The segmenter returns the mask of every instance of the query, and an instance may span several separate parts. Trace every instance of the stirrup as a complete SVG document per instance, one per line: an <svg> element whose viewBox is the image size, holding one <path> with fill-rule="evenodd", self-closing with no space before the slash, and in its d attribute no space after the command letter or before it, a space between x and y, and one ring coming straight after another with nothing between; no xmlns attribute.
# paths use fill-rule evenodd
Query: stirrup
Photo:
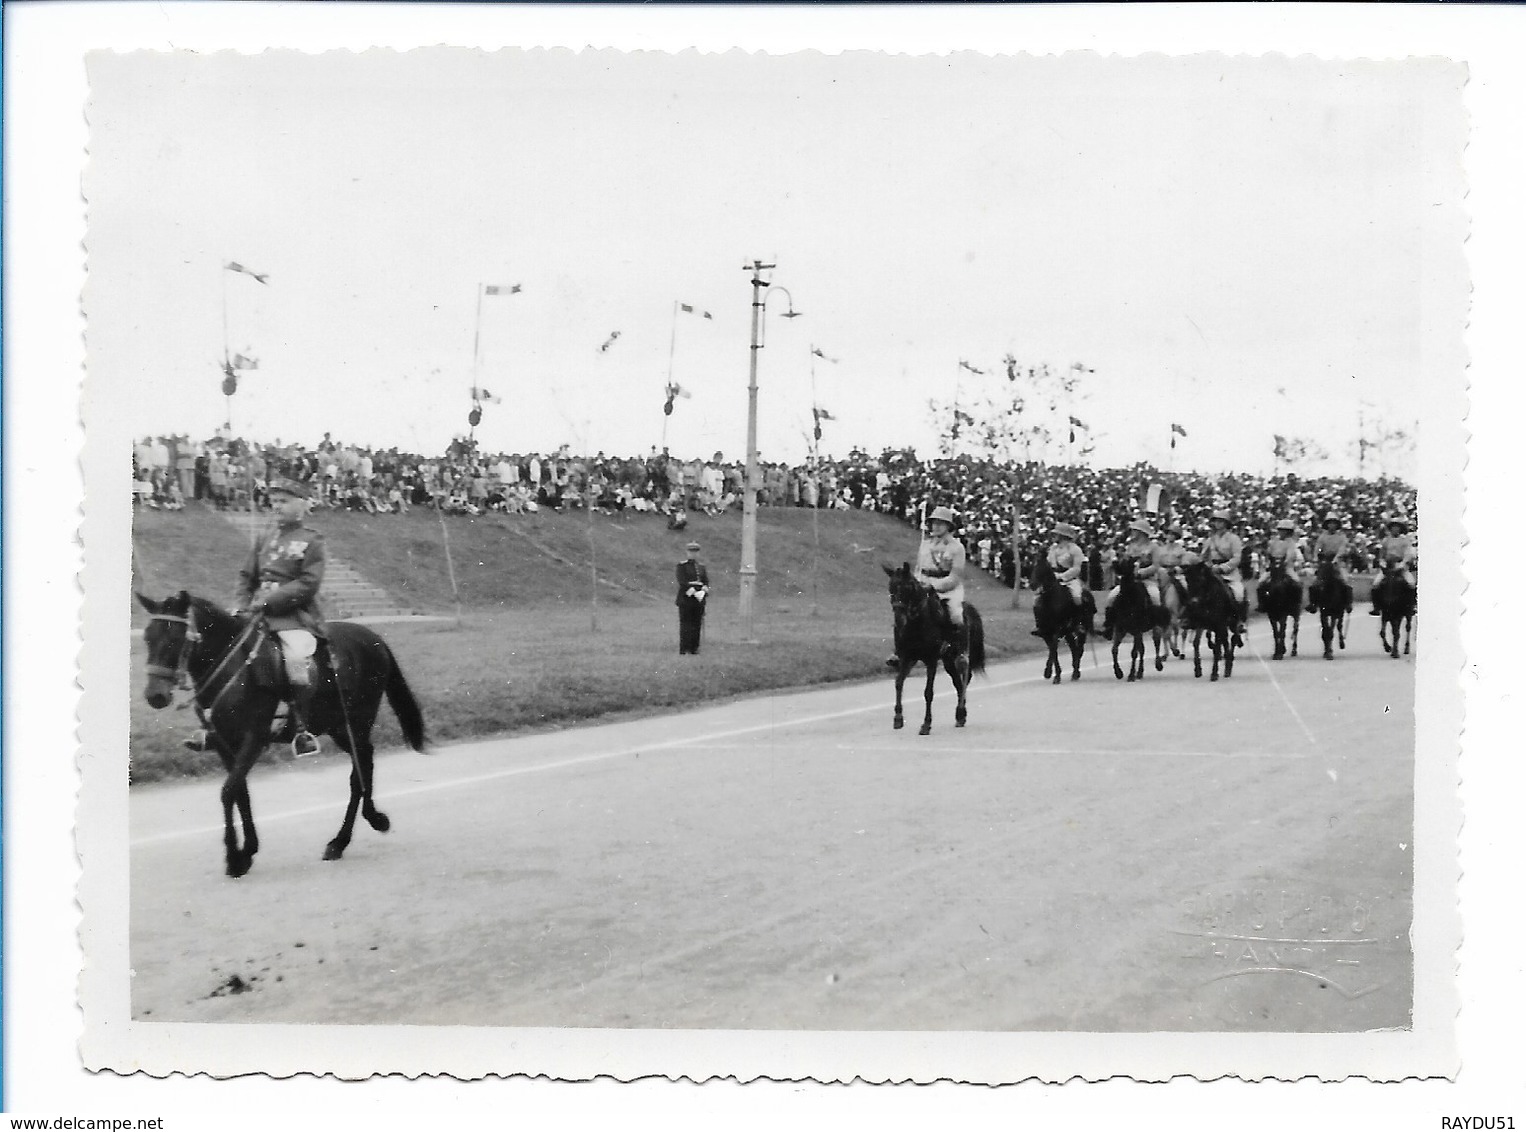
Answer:
<svg viewBox="0 0 1526 1132"><path fill-rule="evenodd" d="M182 746L187 750L200 753L209 751L213 749L210 742L210 732L205 728L194 731L189 737L182 741Z"/></svg>
<svg viewBox="0 0 1526 1132"><path fill-rule="evenodd" d="M893 656L887 658L885 662L885 667L892 669L898 669L900 663L898 657Z"/></svg>
<svg viewBox="0 0 1526 1132"><path fill-rule="evenodd" d="M302 730L295 735L291 744L293 756L299 758L317 754L320 749L319 743L316 737L306 730Z"/></svg>

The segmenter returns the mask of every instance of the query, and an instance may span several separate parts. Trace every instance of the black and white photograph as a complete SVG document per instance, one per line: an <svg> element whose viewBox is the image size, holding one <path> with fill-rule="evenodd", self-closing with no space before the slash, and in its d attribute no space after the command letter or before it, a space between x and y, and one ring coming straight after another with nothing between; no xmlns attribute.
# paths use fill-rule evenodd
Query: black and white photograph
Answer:
<svg viewBox="0 0 1526 1132"><path fill-rule="evenodd" d="M1457 1072L1458 836L1470 270L1468 64L1445 54L774 51L455 46L445 38L400 50L92 50L83 57L82 598L78 805L79 1059L89 1072L366 1078L390 1074L1013 1084L1073 1080L1440 1078Z"/></svg>

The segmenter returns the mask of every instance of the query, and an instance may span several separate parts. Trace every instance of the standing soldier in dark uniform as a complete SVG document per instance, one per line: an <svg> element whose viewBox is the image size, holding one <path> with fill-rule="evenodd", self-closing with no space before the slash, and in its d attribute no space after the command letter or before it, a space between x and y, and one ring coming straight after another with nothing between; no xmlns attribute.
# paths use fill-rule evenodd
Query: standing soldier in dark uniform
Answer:
<svg viewBox="0 0 1526 1132"><path fill-rule="evenodd" d="M309 663L315 656L323 626L317 600L326 562L323 535L306 525L309 503L305 486L288 480L274 479L267 490L276 513L276 527L258 538L240 573L236 605L239 610L262 616L279 640L291 693L292 750L298 757L318 752L318 741L306 728L313 695L313 681ZM207 750L207 735L203 730L185 742L188 749Z"/></svg>
<svg viewBox="0 0 1526 1132"><path fill-rule="evenodd" d="M687 558L676 567L677 589L676 603L679 613L679 655L699 653L706 598L708 591L708 572L698 560L700 546L696 541L687 544Z"/></svg>

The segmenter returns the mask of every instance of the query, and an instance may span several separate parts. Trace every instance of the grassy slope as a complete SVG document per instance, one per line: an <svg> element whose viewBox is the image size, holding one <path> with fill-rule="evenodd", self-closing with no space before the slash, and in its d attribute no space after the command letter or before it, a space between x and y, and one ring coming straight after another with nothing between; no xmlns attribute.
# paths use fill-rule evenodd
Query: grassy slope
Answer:
<svg viewBox="0 0 1526 1132"><path fill-rule="evenodd" d="M821 511L817 614L812 615L812 517L806 510L763 510L759 518L758 644L742 645L737 613L740 516L692 518L688 532L669 532L659 516L594 517L594 544L601 580L596 615L589 601L589 522L583 514L446 519L463 605L463 625L381 625L423 706L432 739L447 739L565 725L600 715L649 712L763 690L878 676L889 647L890 616L880 562L900 562L915 553L915 531L883 515ZM418 512L405 516L320 515L316 520L334 554L421 607L449 613L452 602L438 519ZM215 596L228 592L245 546L242 535L212 514L146 515L137 531L141 567L159 591L183 586ZM134 778L139 781L206 772L215 761L179 751L178 741L194 723L190 712L153 712L135 695L132 731ZM704 650L698 659L677 657L673 569L690 537L702 543L713 583ZM1011 608L1011 594L975 570L968 595L985 617L992 658L1030 650L1029 615ZM384 711L378 742L398 742L390 712ZM141 672L142 646L134 642L133 667Z"/></svg>

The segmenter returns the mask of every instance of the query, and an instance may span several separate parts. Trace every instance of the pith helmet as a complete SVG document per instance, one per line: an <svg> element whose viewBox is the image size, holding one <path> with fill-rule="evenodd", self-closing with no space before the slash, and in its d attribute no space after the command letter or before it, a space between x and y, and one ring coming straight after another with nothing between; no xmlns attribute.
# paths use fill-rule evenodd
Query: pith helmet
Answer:
<svg viewBox="0 0 1526 1132"><path fill-rule="evenodd" d="M1280 531L1291 531L1295 530L1295 523L1290 519L1282 519L1276 525L1276 529Z"/></svg>
<svg viewBox="0 0 1526 1132"><path fill-rule="evenodd" d="M1075 526L1067 522L1062 521L1054 523L1053 533L1069 538L1074 539L1078 533Z"/></svg>
<svg viewBox="0 0 1526 1132"><path fill-rule="evenodd" d="M1226 509L1221 508L1213 511L1210 516L1211 520L1218 520L1226 522L1230 522L1232 518L1230 512Z"/></svg>
<svg viewBox="0 0 1526 1132"><path fill-rule="evenodd" d="M1154 538L1154 532L1149 523L1142 520L1135 520L1129 524L1128 531L1142 534L1148 538Z"/></svg>
<svg viewBox="0 0 1526 1132"><path fill-rule="evenodd" d="M948 506L941 506L934 509L928 518L928 522L941 521L946 522L952 527L954 523L954 513Z"/></svg>

